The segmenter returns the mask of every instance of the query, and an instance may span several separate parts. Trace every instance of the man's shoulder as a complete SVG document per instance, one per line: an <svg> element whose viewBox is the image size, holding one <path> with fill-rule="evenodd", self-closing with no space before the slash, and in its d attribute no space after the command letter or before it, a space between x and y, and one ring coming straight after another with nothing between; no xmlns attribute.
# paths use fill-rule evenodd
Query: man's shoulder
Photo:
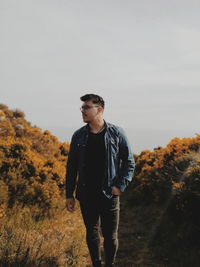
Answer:
<svg viewBox="0 0 200 267"><path fill-rule="evenodd" d="M107 122L107 126L109 130L119 135L119 134L123 134L124 132L123 128L117 125L113 124L109 122Z"/></svg>
<svg viewBox="0 0 200 267"><path fill-rule="evenodd" d="M84 132L86 131L87 125L85 125L75 131L73 134L73 136L78 136Z"/></svg>

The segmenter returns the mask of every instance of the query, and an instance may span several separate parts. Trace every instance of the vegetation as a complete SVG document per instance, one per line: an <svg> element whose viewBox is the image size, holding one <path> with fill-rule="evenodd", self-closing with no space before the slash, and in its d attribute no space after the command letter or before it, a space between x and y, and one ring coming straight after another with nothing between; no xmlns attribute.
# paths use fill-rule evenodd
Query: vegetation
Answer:
<svg viewBox="0 0 200 267"><path fill-rule="evenodd" d="M135 179L127 191L123 201L127 204L126 209L129 213L125 213L124 217L127 221L131 220L132 228L127 225L125 229L129 229L132 234L132 238L134 245L132 248L133 254L132 262L137 262L137 266L174 266L186 267L191 266L195 267L199 266L200 258L200 217L199 213L200 197L200 156L199 152L200 146L200 134L193 138L173 138L165 148L157 148L152 152L147 150L142 152L139 156L136 156L136 166Z"/></svg>
<svg viewBox="0 0 200 267"><path fill-rule="evenodd" d="M85 233L78 208L76 213L72 215L67 212L65 206L65 169L69 145L68 143L60 143L57 138L48 131L44 131L26 121L24 113L18 110L10 111L6 105L0 105L0 209L0 266L81 266L88 261L88 254L84 240Z"/></svg>
<svg viewBox="0 0 200 267"><path fill-rule="evenodd" d="M32 267L39 266L80 266L78 267L86 266L88 261L88 253L85 244L84 238L85 234L79 212L77 211L72 215L66 212L65 205L65 201L60 201L60 208L56 210L51 218L45 218L36 222L32 215L34 211L28 207L21 208L19 205L9 210L4 217L0 219L0 266L5 267L13 266L14 267L28 266Z"/></svg>
<svg viewBox="0 0 200 267"><path fill-rule="evenodd" d="M58 207L60 200L64 194L64 188L65 168L69 144L67 143L60 143L57 138L48 131L42 131L38 127L33 127L25 120L23 112L18 110L12 111L8 109L5 105L0 105L0 162L1 184L1 208L3 213L8 207L11 208L16 204L23 206L34 206L36 211L37 208L40 215L47 215L52 208Z"/></svg>
<svg viewBox="0 0 200 267"><path fill-rule="evenodd" d="M65 208L65 169L69 148L69 143L62 143L48 131L43 131L39 128L26 121L24 113L19 110L11 110L5 105L0 104L0 266L78 266L85 267L90 262L85 242L85 233L79 209L73 214L68 213ZM134 155L136 160L136 169L133 181L121 198L120 248L118 255L118 266L129 267L165 266L174 267L199 266L200 258L200 217L199 213L200 199L200 134L192 138L173 138L165 148L159 147L152 151L146 150L142 151L140 155Z"/></svg>

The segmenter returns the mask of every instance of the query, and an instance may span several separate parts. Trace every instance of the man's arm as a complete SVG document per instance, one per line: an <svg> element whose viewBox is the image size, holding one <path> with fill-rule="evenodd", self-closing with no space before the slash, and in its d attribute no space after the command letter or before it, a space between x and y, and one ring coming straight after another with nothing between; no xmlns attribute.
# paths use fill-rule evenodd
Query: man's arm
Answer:
<svg viewBox="0 0 200 267"><path fill-rule="evenodd" d="M119 173L119 177L117 178L115 182L114 187L116 187L122 192L123 192L132 179L134 171L135 166L135 162L134 160L132 151L126 135L123 129L120 129L120 133L119 150L119 156L121 161Z"/></svg>
<svg viewBox="0 0 200 267"><path fill-rule="evenodd" d="M77 156L77 152L75 138L75 134L74 134L71 141L70 148L67 161L66 174L66 198L69 199L74 199L74 193L76 185L76 180L78 169L77 161L78 163ZM71 204L67 205L73 207L72 202L74 201L66 201Z"/></svg>

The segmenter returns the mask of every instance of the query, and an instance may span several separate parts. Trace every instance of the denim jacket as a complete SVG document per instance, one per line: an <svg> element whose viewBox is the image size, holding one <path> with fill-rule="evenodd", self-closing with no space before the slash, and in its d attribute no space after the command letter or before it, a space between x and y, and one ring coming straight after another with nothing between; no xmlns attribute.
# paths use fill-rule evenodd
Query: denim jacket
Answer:
<svg viewBox="0 0 200 267"><path fill-rule="evenodd" d="M113 197L112 191L112 187L115 186L123 192L131 180L134 172L135 163L131 149L127 138L122 128L119 127L105 121L106 131L104 137L105 141L106 161L106 168L105 166L102 188L102 192L109 198ZM75 189L76 189L76 198L80 200L84 196L85 192L84 170L85 166L85 154L89 131L89 125L87 124L78 130L73 134L70 146L67 163L66 178L66 198L73 198Z"/></svg>

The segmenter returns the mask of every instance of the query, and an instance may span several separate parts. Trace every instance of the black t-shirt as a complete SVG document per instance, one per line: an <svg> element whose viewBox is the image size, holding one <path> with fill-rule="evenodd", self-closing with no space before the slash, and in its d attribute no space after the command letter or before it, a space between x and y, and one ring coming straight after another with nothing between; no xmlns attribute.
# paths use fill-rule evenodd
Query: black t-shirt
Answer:
<svg viewBox="0 0 200 267"><path fill-rule="evenodd" d="M88 141L86 149L86 161L85 176L86 188L89 193L93 193L95 194L101 192L101 190L103 182L105 167L105 161L106 157L105 148L105 144L104 137L106 129L103 130L103 131L99 133L94 134L96 133L89 132Z"/></svg>

